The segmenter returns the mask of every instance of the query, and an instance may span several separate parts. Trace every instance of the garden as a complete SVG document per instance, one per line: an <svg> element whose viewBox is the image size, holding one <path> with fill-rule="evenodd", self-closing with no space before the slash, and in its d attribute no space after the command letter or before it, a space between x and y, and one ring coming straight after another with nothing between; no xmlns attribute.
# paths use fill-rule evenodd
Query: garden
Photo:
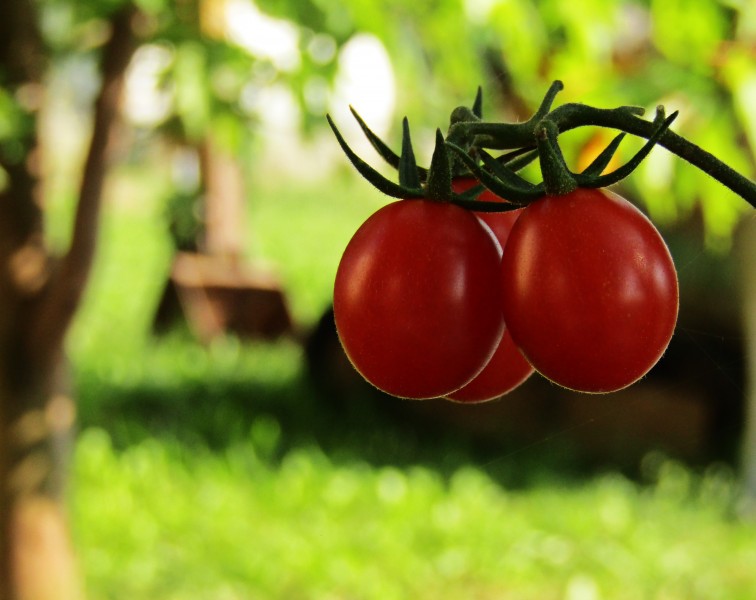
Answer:
<svg viewBox="0 0 756 600"><path fill-rule="evenodd" d="M756 14L749 3L690 0L543 1L263 0L123 0L87 3L23 0L0 8L0 447L0 600L240 599L745 600L756 596L756 455L754 226L756 143L754 102Z"/></svg>
<svg viewBox="0 0 756 600"><path fill-rule="evenodd" d="M353 396L351 411L323 396L308 376L303 346L295 339L249 343L228 336L203 346L181 327L162 338L151 334L151 317L158 301L172 251L158 200L150 201L150 189L161 189L142 174L132 181L127 171L104 227L101 257L87 301L71 335L70 348L80 410L71 495L75 539L90 598L576 598L749 598L756 587L754 525L737 518L741 487L733 464L724 460L692 465L651 449L626 473L609 467L589 468L570 457L569 442L575 431L556 428L526 447L502 440L483 449L451 427L427 430ZM383 200L346 176L312 202L302 202L305 191L292 186L262 184L248 215L255 226L254 253L282 266L292 310L303 329L312 328L328 304L338 256L353 230ZM602 427L602 412L597 412L576 427ZM720 361L714 369L733 367Z"/></svg>

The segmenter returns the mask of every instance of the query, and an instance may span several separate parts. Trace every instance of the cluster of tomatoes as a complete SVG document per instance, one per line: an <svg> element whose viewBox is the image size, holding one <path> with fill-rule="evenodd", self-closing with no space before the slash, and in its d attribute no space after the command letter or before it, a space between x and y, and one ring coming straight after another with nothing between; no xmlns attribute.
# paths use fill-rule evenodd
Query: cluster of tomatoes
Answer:
<svg viewBox="0 0 756 600"><path fill-rule="evenodd" d="M667 246L653 224L632 204L607 190L580 188L562 195L546 195L523 208L501 212L474 212L450 202L425 199L404 199L387 204L367 219L348 243L338 268L334 288L334 311L338 335L349 359L366 380L391 395L417 399L442 397L461 402L481 402L502 396L524 382L535 371L565 388L594 393L615 391L631 384L646 374L663 354L674 332L678 309L678 286L675 268ZM474 178L454 178L453 191L460 193L479 183ZM485 189L476 200L504 202Z"/></svg>

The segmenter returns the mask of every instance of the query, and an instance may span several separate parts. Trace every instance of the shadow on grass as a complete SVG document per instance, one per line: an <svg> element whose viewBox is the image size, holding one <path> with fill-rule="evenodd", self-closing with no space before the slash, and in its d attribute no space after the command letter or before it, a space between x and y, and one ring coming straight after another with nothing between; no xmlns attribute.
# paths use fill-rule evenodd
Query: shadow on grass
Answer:
<svg viewBox="0 0 756 600"><path fill-rule="evenodd" d="M364 462L374 465L423 465L447 474L464 465L476 464L501 483L515 487L538 482L541 477L576 479L610 468L634 477L643 457L654 450L691 463L728 459L733 451L716 440L736 440L739 411L724 402L727 381L737 390L739 377L709 371L723 364L740 365L736 357L711 361L713 346L701 353L701 342L677 335L664 360L647 379L624 391L600 396L567 392L536 375L503 399L479 405L462 405L442 400L408 401L387 396L363 381L347 361L337 339L330 313L326 313L303 347L291 341L252 346L235 342L219 349L200 347L187 336L159 343L136 361L140 363L127 377L110 367L84 368L78 374L81 425L107 429L116 448L123 448L151 437L180 443L190 451L194 446L221 451L229 445L246 442L265 446L263 454L274 464L293 449L316 446L336 462Z"/></svg>
<svg viewBox="0 0 756 600"><path fill-rule="evenodd" d="M567 445L557 441L524 450L522 445L499 436L483 435L468 423L455 426L453 413L464 408L444 401L406 401L387 396L356 379L347 379L347 388L330 388L311 376L303 361L286 376L274 381L211 373L202 377L169 377L159 381L145 374L127 381L120 380L107 371L82 373L79 377L80 427L101 427L109 433L115 448L123 449L149 438L177 443L191 452L193 448L220 451L236 443L250 443L264 446L261 453L274 465L293 449L317 447L336 463L346 464L360 462L376 466L402 466L421 465L448 476L464 465L476 464L504 485L515 487L530 485L538 477L574 477L581 473L578 463L573 461ZM433 406L452 409L452 416L433 410Z"/></svg>

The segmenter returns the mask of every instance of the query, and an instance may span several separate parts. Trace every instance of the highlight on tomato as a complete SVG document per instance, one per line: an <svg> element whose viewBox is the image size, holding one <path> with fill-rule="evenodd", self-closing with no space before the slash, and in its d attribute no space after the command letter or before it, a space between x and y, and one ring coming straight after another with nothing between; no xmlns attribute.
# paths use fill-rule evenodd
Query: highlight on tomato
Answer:
<svg viewBox="0 0 756 600"><path fill-rule="evenodd" d="M501 247L493 235L472 212L449 203L420 199L407 199L388 204L369 217L348 243L338 267L334 287L334 313L337 331L346 355L365 379L384 392L400 397L417 399L443 397L468 384L490 360L501 339L504 327L499 280L501 265Z"/></svg>
<svg viewBox="0 0 756 600"><path fill-rule="evenodd" d="M678 312L679 296L677 276L671 255L659 232L642 212L623 198L606 190L579 188L565 195L546 196L525 208L512 228L503 253L501 277L504 318L513 340L537 371L560 386L583 392L607 392L619 390L639 380L655 365L666 349L674 332Z"/></svg>

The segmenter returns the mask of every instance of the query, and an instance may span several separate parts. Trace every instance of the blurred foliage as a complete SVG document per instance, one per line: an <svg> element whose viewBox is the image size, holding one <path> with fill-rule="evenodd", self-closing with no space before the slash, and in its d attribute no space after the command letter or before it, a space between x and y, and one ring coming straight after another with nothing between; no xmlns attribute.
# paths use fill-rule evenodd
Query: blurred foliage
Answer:
<svg viewBox="0 0 756 600"><path fill-rule="evenodd" d="M197 240L201 239L204 229L204 223L202 211L202 203L196 194L177 191L168 199L166 209L166 216L173 243L178 251L197 252L198 248Z"/></svg>
<svg viewBox="0 0 756 600"><path fill-rule="evenodd" d="M646 461L647 479L642 485L611 473L580 485L548 476L528 489L504 489L482 470L462 466L446 477L424 466L375 468L363 462L339 463L315 448L299 448L271 460L281 439L281 426L270 416L260 415L241 441L219 454L148 439L119 453L105 430L88 430L82 438L76 454L75 531L91 598L159 600L206 598L349 598L371 600L488 598L525 600L607 598L618 600L644 598L729 600L750 598L755 587L753 526L730 519L737 486L730 470L715 465L698 476L676 462L652 455Z"/></svg>
<svg viewBox="0 0 756 600"><path fill-rule="evenodd" d="M457 0L421 0L407 4L399 0L309 0L293 3L261 1L265 9L301 22L317 22L342 39L346 32L369 31L381 38L392 57L399 81L398 104L414 120L427 126L443 126L447 109L455 103L468 103L477 84L482 83L497 116L511 121L527 118L551 80L562 79L566 87L559 101L578 101L603 106L638 104L650 110L658 104L682 113L674 129L753 179L756 152L756 6L753 2L710 0L581 0L567 3L556 0L492 0L484 2ZM700 204L710 243L721 248L727 247L731 229L748 205L706 175L657 150L647 162L642 174L627 182L625 193L641 198L656 220L665 223L689 216L694 207ZM590 140L590 132L583 132L565 146L575 157Z"/></svg>
<svg viewBox="0 0 756 600"><path fill-rule="evenodd" d="M652 454L642 465L642 483L611 473L588 480L570 476L569 455L554 438L511 455L497 449L483 461L467 448L379 414L360 414L357 399L346 408L317 395L306 383L300 345L287 340L276 344L245 344L231 337L205 346L180 331L158 341L150 336L150 320L173 255L162 203L171 174L151 154L146 166L119 165L111 174L109 198L93 280L69 341L82 432L76 451L71 499L74 536L90 598L161 600L203 598L411 598L444 600L462 598L611 598L748 599L754 586L754 527L731 518L739 487L730 468L715 464L696 474L677 463ZM311 326L331 299L333 277L340 253L354 230L385 199L351 177L331 177L327 189L270 178L247 208L256 233L247 240L252 253L280 264L296 321ZM60 201L49 205L54 237L64 236L71 203Z"/></svg>
<svg viewBox="0 0 756 600"><path fill-rule="evenodd" d="M109 198L93 280L68 342L82 431L76 451L71 499L75 540L90 598L161 600L203 598L409 598L442 600L464 598L592 598L747 599L755 585L753 527L731 518L738 487L731 469L715 464L699 474L654 455L644 462L642 484L611 474L588 480L571 476L570 454L560 446L570 431L510 455L497 447L483 457L460 444L376 410L363 412L355 397L348 408L315 394L305 380L301 346L288 340L275 344L246 344L230 337L205 346L181 332L157 340L150 336L150 321L173 255L162 203L169 175L158 160L150 160L148 172L122 164L111 173ZM385 200L353 178L333 177L323 190L279 180L266 182L247 209L257 235L248 238L251 253L279 263L296 321L310 327L330 301L334 273L340 253L356 227ZM66 230L70 202L51 203L50 228ZM686 272L701 263L686 259Z"/></svg>
<svg viewBox="0 0 756 600"><path fill-rule="evenodd" d="M92 598L320 597L389 598L750 598L755 585L753 527L730 519L737 487L728 469L713 467L699 477L675 463L652 457L646 465L646 487L611 474L579 487L532 467L534 450L482 467L436 468L450 459L444 447L397 436L368 418L370 431L336 427L310 390L302 390L300 348L291 343L249 347L229 338L207 347L179 334L159 342L149 338L150 321L173 255L163 203L175 190L158 151L145 151L137 177L123 177L124 166L113 172L94 279L68 342L85 432L77 449L73 503L76 536ZM306 88L314 79L333 91L340 49L362 31L377 35L391 55L397 79L397 106L420 128L443 126L451 106L470 102L477 84L485 86L487 115L524 120L553 78L567 84L561 101L582 101L602 106L630 103L683 111L675 129L746 174L753 175L756 138L756 8L751 2L706 0L465 0L257 0L263 11L295 22L300 59L287 67L215 33L213 16L201 36L200 8L223 4L218 0L136 0L146 15L140 24L144 47L158 48L168 57L158 80L171 99L167 114L139 134L191 142L210 128L240 153L247 152L256 127L259 91L284 84L299 103L303 128L319 124L328 105L308 102ZM328 305L337 258L353 231L384 199L370 189L332 177L328 191L302 183L259 187L249 210L255 234L246 240L252 253L280 264L295 319L309 327ZM723 246L744 203L717 184L661 150L628 183L627 193L644 199L656 219L666 221L688 216L700 202L712 244ZM73 61L91 66L105 36L107 17L127 0L38 0L54 69L66 72ZM389 462L398 446L405 456L432 456L436 464L401 468L326 455L306 438L317 427ZM22 99L0 89L0 142L8 153L29 125L15 118ZM64 240L74 195L49 201L51 237ZM564 139L577 161L594 132L573 132ZM533 489L505 489L493 472L527 479ZM192 190L179 190L181 205L193 211Z"/></svg>
<svg viewBox="0 0 756 600"><path fill-rule="evenodd" d="M176 2L161 0L101 0L86 3L69 0L39 0L44 35L55 62L73 58L90 59L106 35L106 19L115 11L133 4L141 10L137 28L143 47L157 47L168 56L160 74L160 87L170 98L170 110L153 127L180 143L195 143L211 129L218 140L235 153L247 151L257 110L265 110L250 101L261 88L285 81L304 104L304 73L311 74L317 70L318 77L330 80L335 72L334 56L314 55L308 49L316 32L306 24L293 26L300 44L300 58L282 66L264 53L254 53L228 30L226 11L241 4L254 11L252 3L229 0L183 0Z"/></svg>
<svg viewBox="0 0 756 600"><path fill-rule="evenodd" d="M563 79L566 88L559 101L579 101L602 106L637 104L650 110L660 103L681 113L674 129L753 179L756 158L756 3L740 0L510 0L268 0L257 0L260 12L247 0L134 0L144 13L139 25L144 46L159 47L167 56L159 83L170 96L170 109L153 127L179 141L194 142L209 130L236 153L249 153L259 115L276 107L265 106L263 90L285 85L300 107L299 124L305 131L324 124L323 114L331 108L341 49L358 34L369 33L380 39L391 57L396 79L397 107L420 128L445 127L451 107L469 103L478 84L484 85L488 117L510 120L526 119L552 80ZM657 149L640 172L623 185L623 192L645 206L661 224L687 217L700 206L710 243L725 249L733 226L748 206L708 176ZM40 0L44 34L56 60L92 55L104 38L106 17L128 0L100 0L85 3L68 0ZM223 21L224 10L251 10L266 28L288 27L299 56L283 60L268 48L246 48ZM581 130L564 137L566 153L576 160L598 133ZM0 96L0 138L4 141L14 134L12 106ZM628 155L636 146L626 143Z"/></svg>

